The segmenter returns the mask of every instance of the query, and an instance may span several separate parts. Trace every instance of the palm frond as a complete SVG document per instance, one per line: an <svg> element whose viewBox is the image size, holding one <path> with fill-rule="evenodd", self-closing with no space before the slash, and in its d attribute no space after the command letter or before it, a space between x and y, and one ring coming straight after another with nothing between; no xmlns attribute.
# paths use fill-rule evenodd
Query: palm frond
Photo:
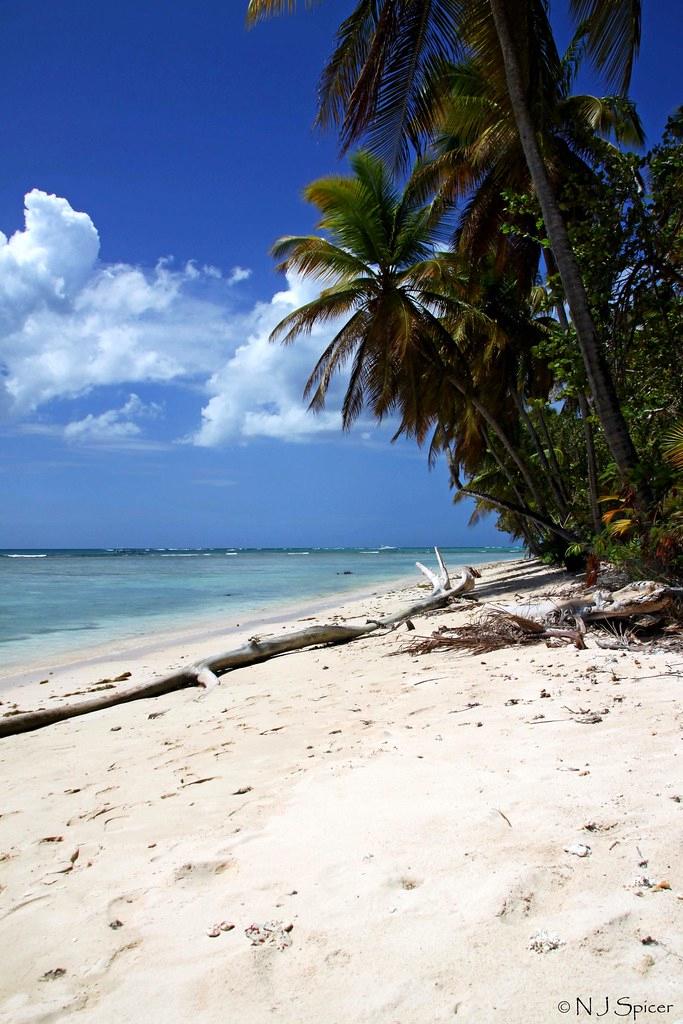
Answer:
<svg viewBox="0 0 683 1024"><path fill-rule="evenodd" d="M367 331L368 317L366 308L357 311L335 336L323 352L310 375L303 390L304 398L310 398L309 410L318 411L324 407L326 397L332 378L336 372L342 369L353 353L354 349L361 343Z"/></svg>
<svg viewBox="0 0 683 1024"><path fill-rule="evenodd" d="M298 336L310 334L314 328L335 319L347 315L361 304L365 296L364 288L351 285L339 290L331 289L324 292L316 299L300 307L283 318L272 331L269 337L270 342L280 341L283 345L291 344Z"/></svg>
<svg viewBox="0 0 683 1024"><path fill-rule="evenodd" d="M641 0L570 0L571 11L576 21L584 26L587 53L592 59L598 70L603 72L608 83L614 86L622 93L626 93L631 77L635 58L639 51L641 36Z"/></svg>
<svg viewBox="0 0 683 1024"><path fill-rule="evenodd" d="M439 79L445 62L452 60L462 51L461 24L468 5L467 0L362 0L340 28L336 49L321 79L318 122L324 125L332 123L339 128L344 151L368 131L372 148L394 165L406 166L410 151L419 147L419 140L431 121L430 86Z"/></svg>
<svg viewBox="0 0 683 1024"><path fill-rule="evenodd" d="M683 421L674 426L667 434L664 440L663 451L664 456L676 469L683 469Z"/></svg>
<svg viewBox="0 0 683 1024"><path fill-rule="evenodd" d="M607 523L607 532L610 536L617 537L624 537L636 526L635 521L628 518L623 518ZM605 517L603 515L603 521L605 521Z"/></svg>
<svg viewBox="0 0 683 1024"><path fill-rule="evenodd" d="M318 226L332 235L335 243L371 264L385 264L389 258L395 212L401 200L382 161L368 152L359 151L350 159L354 176L335 175L317 179L304 189L304 197L318 208L322 215Z"/></svg>
<svg viewBox="0 0 683 1024"><path fill-rule="evenodd" d="M295 12L297 5L296 0L249 0L247 10L247 24L252 25L267 18L284 14L291 14ZM305 0L305 6L309 8L314 6L319 0Z"/></svg>
<svg viewBox="0 0 683 1024"><path fill-rule="evenodd" d="M586 26L582 23L577 28L561 60L563 72L563 88L566 93L570 91L579 71L582 62L585 56L586 44Z"/></svg>
<svg viewBox="0 0 683 1024"><path fill-rule="evenodd" d="M645 143L645 135L644 128L635 106L632 102L619 96L598 97L590 95L574 95L564 100L559 109L564 122L572 128L583 123L588 131L599 135L606 139L613 137L618 143L640 147Z"/></svg>
<svg viewBox="0 0 683 1024"><path fill-rule="evenodd" d="M372 272L368 265L347 250L333 244L325 239L314 236L286 236L275 241L270 253L278 262L276 269L282 272L293 271L322 281L329 279L339 280L356 279L362 275L370 276Z"/></svg>

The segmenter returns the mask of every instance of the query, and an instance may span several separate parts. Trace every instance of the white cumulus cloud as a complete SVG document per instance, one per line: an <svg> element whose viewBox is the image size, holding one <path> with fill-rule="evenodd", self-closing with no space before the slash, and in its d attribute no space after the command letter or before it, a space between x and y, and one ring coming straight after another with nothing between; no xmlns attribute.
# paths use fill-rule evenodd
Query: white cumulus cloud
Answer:
<svg viewBox="0 0 683 1024"><path fill-rule="evenodd" d="M293 275L288 278L288 290L276 293L270 303L262 303L253 310L251 332L230 358L208 381L207 388L212 397L202 410L202 424L194 439L196 444L209 447L240 438L267 437L298 441L309 435L341 430L341 419L333 395L329 410L316 415L308 412L302 397L303 386L322 349L333 335L333 329L328 324L323 332L313 330L310 337L303 336L293 345L286 348L269 343L269 335L277 323L293 309L313 299L317 293L316 286Z"/></svg>
<svg viewBox="0 0 683 1024"><path fill-rule="evenodd" d="M147 382L164 382L191 377L205 378L218 369L241 335L240 316L234 314L234 284L247 274L237 266L226 279L215 267L197 267L193 262L178 270L164 258L148 270L126 264L104 265L98 262L99 240L97 231L88 214L74 211L65 199L34 190L25 197L25 227L10 238L0 234L0 365L2 369L0 406L23 416L54 398L74 397L100 385Z"/></svg>
<svg viewBox="0 0 683 1024"><path fill-rule="evenodd" d="M99 233L88 214L73 210L67 200L35 189L25 197L25 227L9 238L0 232L0 414L26 421L54 399L68 400L87 395L99 387L183 383L205 398L197 413L197 429L186 441L206 447L263 437L298 441L313 435L337 434L341 424L338 409L341 386L337 381L330 396L330 410L316 416L307 412L301 392L310 370L335 331L332 324L286 348L268 343L271 328L290 310L316 296L317 287L291 276L285 290L247 310L240 303L237 286L251 275L249 270L237 265L224 275L218 268L190 261L180 268L163 258L152 268L99 262ZM94 443L141 436L141 411L128 405L65 423L62 436L71 441Z"/></svg>
<svg viewBox="0 0 683 1024"><path fill-rule="evenodd" d="M99 236L90 218L85 214L74 211L66 200L34 189L25 196L25 230L16 233L9 239L0 231L0 331L4 334L22 325L31 312L39 308L64 311L91 274L99 253Z"/></svg>

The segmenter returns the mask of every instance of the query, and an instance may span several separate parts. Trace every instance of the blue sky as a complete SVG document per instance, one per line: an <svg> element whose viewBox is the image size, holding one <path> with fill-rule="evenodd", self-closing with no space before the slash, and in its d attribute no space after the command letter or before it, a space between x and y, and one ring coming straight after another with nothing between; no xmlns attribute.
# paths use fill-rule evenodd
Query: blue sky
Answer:
<svg viewBox="0 0 683 1024"><path fill-rule="evenodd" d="M428 472L425 455L409 444L389 445L387 432L366 421L342 436L333 400L322 418L306 414L299 395L323 337L283 350L267 345L267 334L281 316L312 293L308 287L275 274L268 251L276 236L313 230L315 218L300 196L306 182L340 167L335 137L313 132L316 82L338 23L351 4L331 1L312 11L245 30L243 0L119 0L94 4L85 0L4 0L0 5L0 229L8 241L0 246L0 401L2 503L0 507L0 547L125 545L494 544L505 541L490 521L468 531L466 507L453 508L444 467ZM678 2L647 3L643 51L632 86L651 141L656 139L670 110L683 99Z"/></svg>

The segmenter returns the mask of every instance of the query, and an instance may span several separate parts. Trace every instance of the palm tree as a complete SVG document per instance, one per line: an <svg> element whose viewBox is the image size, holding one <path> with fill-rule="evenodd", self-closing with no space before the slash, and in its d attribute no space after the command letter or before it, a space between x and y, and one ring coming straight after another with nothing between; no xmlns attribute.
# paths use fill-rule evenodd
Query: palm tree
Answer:
<svg viewBox="0 0 683 1024"><path fill-rule="evenodd" d="M488 257L512 274L523 296L530 292L539 272L539 259L543 250L549 275L558 276L552 250L543 249L534 236L538 234L533 214L511 216L508 206L510 193L528 193L531 182L510 108L506 101L502 104L475 61L470 60L445 67L441 81L434 84L440 99L435 105L429 134L433 137L428 158L415 177L423 194L437 193L444 201L460 205L455 245L465 255L475 277L481 276L481 260ZM537 66L533 93L545 124L539 135L546 167L554 189L570 176L589 190L603 187L593 168L611 147L607 140L612 136L619 142L639 146L644 142L643 127L632 103L617 96L574 95L571 91L585 44L579 33L561 60L562 77L548 76L546 65ZM558 510L567 509L568 498L543 416L539 413L539 429L545 436L545 445L540 443L519 391L511 394L531 434L540 461L548 473ZM597 476L589 407L581 390L577 396L585 435L592 523L597 533L601 530L597 488ZM557 302L557 316L566 332L569 326L563 303ZM505 306L515 308L515 297L509 293L505 305L499 307L499 317L505 315ZM519 229L510 234L503 229L514 218ZM556 54L551 66L558 67Z"/></svg>
<svg viewBox="0 0 683 1024"><path fill-rule="evenodd" d="M638 466L638 459L597 334L584 284L570 243L569 236L543 158L526 96L526 89L516 41L504 0L489 0L502 55L508 92L522 147L529 169L574 325L592 396L609 448L623 479L631 479ZM618 64L617 47L609 39L607 9L607 0L601 4L596 0L574 0L573 6L593 19L592 36L587 33L592 51L603 65ZM633 480L641 505L646 506L650 500L649 487ZM638 8L637 26L629 37L633 44L639 37L639 6L632 1L627 6L632 10ZM624 55L627 64L622 68L625 79L630 72L633 50L631 45ZM610 5L614 9L626 6L613 0Z"/></svg>
<svg viewBox="0 0 683 1024"><path fill-rule="evenodd" d="M322 211L319 226L331 236L290 236L279 239L272 249L282 271L299 273L322 282L320 296L284 317L270 337L286 344L320 324L334 323L337 332L320 357L307 382L304 392L313 410L322 409L334 373L350 362L351 369L342 408L343 424L348 429L366 404L380 420L392 412L399 415L397 435L404 433L422 442L433 429L432 451L457 443L461 461L471 466L487 437L494 439L529 499L516 510L546 528L575 539L552 519L520 446L513 437L518 417L506 397L506 372L517 365L506 354L507 337L492 318L466 299L459 260L453 253L436 251L445 211L441 205L420 203L410 180L401 193L395 188L382 160L363 151L352 156L353 177L331 176L308 185L304 196ZM501 352L494 373L490 372L498 346Z"/></svg>
<svg viewBox="0 0 683 1024"><path fill-rule="evenodd" d="M318 226L332 237L285 236L272 247L280 271L301 273L326 285L317 298L289 314L277 325L270 338L288 344L320 323L344 322L322 354L308 380L304 392L313 410L322 409L333 374L354 360L342 409L343 427L348 428L357 419L366 401L379 420L392 412L400 413L400 431L413 433L423 441L433 420L433 408L424 389L425 366L438 364L445 347L455 357L458 348L441 321L446 314L462 323L486 320L482 314L456 297L452 286L460 269L451 253L434 254L444 210L430 204L419 203L408 187L402 194L395 189L381 159L361 151L350 158L354 177L332 176L316 180L303 191L306 199L318 207L322 215ZM475 402L468 367L462 360L450 381L458 393Z"/></svg>
<svg viewBox="0 0 683 1024"><path fill-rule="evenodd" d="M534 77L529 70L545 64L548 73L560 76L560 68L554 69L555 53L545 0L361 0L339 29L337 47L324 73L321 88L320 121L339 125L345 149L369 130L371 143L406 163L411 146L419 146L421 130L432 122L433 83L442 75L444 63L474 54L488 80L509 103L563 285L595 406L610 450L622 478L633 480L642 506L649 502L649 487L634 478L638 460L599 341L585 289L538 141L539 120L531 89ZM572 14L581 23L589 56L610 82L626 90L640 39L641 0L569 0ZM248 18L252 23L267 15L294 10L297 0L249 0Z"/></svg>
<svg viewBox="0 0 683 1024"><path fill-rule="evenodd" d="M425 195L434 193L459 207L456 243L471 261L493 251L499 263L512 263L517 276L527 289L537 277L541 246L531 237L538 233L534 217L528 217L527 234L522 231L512 238L502 228L511 219L507 198L510 193L528 193L532 183L509 104L501 102L476 61L470 60L446 67L440 82L434 84L441 97L434 107L430 147L416 180ZM632 103L613 96L572 95L571 89L580 58L581 44L577 39L561 60L562 78L540 74L534 88L543 118L543 131L539 134L545 165L555 191L570 176L588 189L600 187L593 166L601 161L611 135L620 143L639 146L645 141L641 123Z"/></svg>

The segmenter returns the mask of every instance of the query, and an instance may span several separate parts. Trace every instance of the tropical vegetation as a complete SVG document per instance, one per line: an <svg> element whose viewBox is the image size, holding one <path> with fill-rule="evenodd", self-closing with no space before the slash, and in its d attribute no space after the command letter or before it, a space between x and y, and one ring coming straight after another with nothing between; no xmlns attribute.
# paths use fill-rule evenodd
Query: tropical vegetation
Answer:
<svg viewBox="0 0 683 1024"><path fill-rule="evenodd" d="M683 107L672 114L661 142L643 157L625 148L643 145L642 125L626 92L641 36L639 0L570 0L577 32L565 54L557 51L547 0L360 0L338 31L337 45L321 79L319 121L338 128L343 148L364 144L351 158L351 174L326 177L307 186L304 196L319 209L321 235L281 238L273 248L280 267L320 281L320 296L284 319L272 336L287 343L321 323L333 325L334 336L314 368L305 389L314 410L321 408L334 373L346 366L350 369L342 413L347 428L366 406L378 418L395 416L396 432L429 444L429 459L447 458L456 499L475 498L475 517L496 510L500 528L524 541L532 553L578 561L605 555L641 573L669 576L683 573L683 357ZM577 71L588 61L614 92L602 97L575 94ZM295 0L249 0L250 20L295 7Z"/></svg>

